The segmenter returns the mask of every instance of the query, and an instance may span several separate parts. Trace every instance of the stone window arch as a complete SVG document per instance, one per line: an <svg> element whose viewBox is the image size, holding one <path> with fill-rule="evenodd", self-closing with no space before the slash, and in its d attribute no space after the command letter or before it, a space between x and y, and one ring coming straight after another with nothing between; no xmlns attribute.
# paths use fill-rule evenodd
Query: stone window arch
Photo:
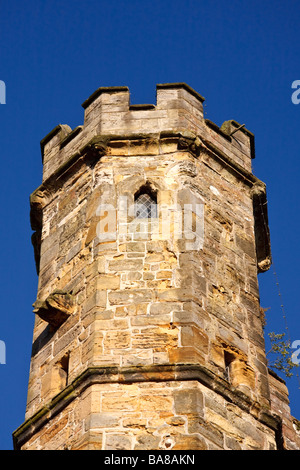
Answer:
<svg viewBox="0 0 300 470"><path fill-rule="evenodd" d="M142 187L135 193L134 198L134 212L135 218L144 219L150 219L159 217L158 216L157 203L157 195L155 190L154 192L150 186L147 185Z"/></svg>

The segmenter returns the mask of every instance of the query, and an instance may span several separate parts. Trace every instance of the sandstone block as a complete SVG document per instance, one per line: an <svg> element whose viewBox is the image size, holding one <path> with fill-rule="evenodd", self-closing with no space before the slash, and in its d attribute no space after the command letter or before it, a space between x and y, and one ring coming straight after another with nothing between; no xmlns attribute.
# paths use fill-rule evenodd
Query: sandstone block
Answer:
<svg viewBox="0 0 300 470"><path fill-rule="evenodd" d="M103 434L104 433L99 433L91 431L90 432L86 432L81 439L74 443L70 450L102 450Z"/></svg>
<svg viewBox="0 0 300 470"><path fill-rule="evenodd" d="M114 260L109 262L109 270L112 271L118 272L129 271L138 271L142 269L143 265L143 260L139 259L130 259L126 260Z"/></svg>
<svg viewBox="0 0 300 470"><path fill-rule="evenodd" d="M203 396L200 390L195 389L191 388L192 389L187 389L179 390L174 392L174 400L175 412L179 415L186 414L199 414L203 417L204 407Z"/></svg>
<svg viewBox="0 0 300 470"><path fill-rule="evenodd" d="M182 450L186 449L193 450L207 450L207 443L206 445L204 438L199 435L184 435L178 434L175 439L175 444L173 448L172 446L172 450Z"/></svg>
<svg viewBox="0 0 300 470"><path fill-rule="evenodd" d="M150 289L129 289L127 290L118 290L108 293L108 298L111 305L129 304L132 303L148 302L152 300L154 295Z"/></svg>
<svg viewBox="0 0 300 470"><path fill-rule="evenodd" d="M143 432L138 435L136 439L135 450L154 450L158 449L159 442L160 440L160 436L156 436L148 432Z"/></svg>
<svg viewBox="0 0 300 470"><path fill-rule="evenodd" d="M189 346L184 346L186 347L181 347L171 348L169 351L169 359L170 363L175 364L204 364L205 362L204 357L198 350L193 347Z"/></svg>
<svg viewBox="0 0 300 470"><path fill-rule="evenodd" d="M97 290L88 297L84 305L84 309L86 313L87 312L94 308L99 307L105 308L106 306L107 298L107 294L105 290Z"/></svg>
<svg viewBox="0 0 300 470"><path fill-rule="evenodd" d="M99 276L97 280L96 287L97 290L104 290L106 289L111 290L118 289L120 286L120 277L115 275L99 275Z"/></svg>
<svg viewBox="0 0 300 470"><path fill-rule="evenodd" d="M150 314L155 315L161 315L170 313L174 310L177 310L179 307L179 303L174 302L174 303L169 302L167 303L162 302L158 302L156 303L152 303L150 306Z"/></svg>
<svg viewBox="0 0 300 470"><path fill-rule="evenodd" d="M123 433L124 434L112 434L108 433L106 437L106 441L105 450L131 450L132 448L132 438L129 436Z"/></svg>
<svg viewBox="0 0 300 470"><path fill-rule="evenodd" d="M105 336L104 343L104 348L108 350L115 349L121 349L128 348L130 347L131 337L130 333L125 331L108 331Z"/></svg>
<svg viewBox="0 0 300 470"><path fill-rule="evenodd" d="M139 409L145 412L151 411L160 412L168 412L172 411L173 403L173 398L165 394L159 395L156 391L156 394L151 394L147 395L146 393L142 395L139 399Z"/></svg>
<svg viewBox="0 0 300 470"><path fill-rule="evenodd" d="M117 426L119 423L119 416L116 414L106 412L103 412L99 413L93 413L86 419L85 424L85 428L87 431L91 429L104 428L109 428Z"/></svg>
<svg viewBox="0 0 300 470"><path fill-rule="evenodd" d="M125 414L128 411L134 411L137 406L137 397L132 395L128 394L124 391L125 392L105 393L103 394L101 404L101 411L106 412L115 412L120 411Z"/></svg>
<svg viewBox="0 0 300 470"><path fill-rule="evenodd" d="M160 349L171 348L176 346L178 342L178 330L174 329L168 328L162 326L157 328L144 328L141 333L135 334L132 338L132 347L137 348L151 348Z"/></svg>
<svg viewBox="0 0 300 470"><path fill-rule="evenodd" d="M208 348L209 342L208 337L206 333L195 326L183 326L181 329L181 343L183 347L186 346L193 346L198 349L204 354L208 354Z"/></svg>
<svg viewBox="0 0 300 470"><path fill-rule="evenodd" d="M145 243L143 242L130 242L126 244L126 251L129 252L138 252L145 253Z"/></svg>

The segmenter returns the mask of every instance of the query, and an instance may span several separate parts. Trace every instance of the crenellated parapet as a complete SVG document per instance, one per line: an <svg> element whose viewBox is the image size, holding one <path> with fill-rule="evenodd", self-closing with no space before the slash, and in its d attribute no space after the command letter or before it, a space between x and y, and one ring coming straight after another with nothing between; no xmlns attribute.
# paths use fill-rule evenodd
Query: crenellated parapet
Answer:
<svg viewBox="0 0 300 470"><path fill-rule="evenodd" d="M217 150L234 159L236 163L245 169L251 171L251 160L254 156L254 135L243 126L233 120L227 121L220 127L204 117L203 112L203 105L204 99L200 94L184 83L174 83L172 84L157 84L156 89L156 105L151 104L131 105L130 100L130 93L128 87L99 87L82 105L84 112L84 123L72 129L67 125L57 125L41 142L41 149L43 161L43 179L46 179L70 158L74 153L78 152L96 136L107 135L115 136L140 134L151 135L169 131L183 132L188 131L193 132Z"/></svg>

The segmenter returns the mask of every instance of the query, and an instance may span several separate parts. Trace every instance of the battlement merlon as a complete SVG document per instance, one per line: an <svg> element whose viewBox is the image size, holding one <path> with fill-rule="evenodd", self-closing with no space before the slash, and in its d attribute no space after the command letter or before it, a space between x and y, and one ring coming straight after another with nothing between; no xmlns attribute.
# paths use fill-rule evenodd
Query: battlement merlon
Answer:
<svg viewBox="0 0 300 470"><path fill-rule="evenodd" d="M204 98L185 83L172 83L170 84L157 84L156 89L156 105L151 104L131 105L129 88L125 86L115 87L100 87L82 104L84 111L84 124L78 126L72 130L70 126L58 124L41 142L41 149L43 164L43 177L44 181L94 137L104 135L118 136L140 134L159 134L166 131L192 132L199 136L204 142L210 142L216 151L220 151L232 159L247 171L251 171L251 159L255 156L253 134L235 120L228 120L220 127L203 116L203 106Z"/></svg>

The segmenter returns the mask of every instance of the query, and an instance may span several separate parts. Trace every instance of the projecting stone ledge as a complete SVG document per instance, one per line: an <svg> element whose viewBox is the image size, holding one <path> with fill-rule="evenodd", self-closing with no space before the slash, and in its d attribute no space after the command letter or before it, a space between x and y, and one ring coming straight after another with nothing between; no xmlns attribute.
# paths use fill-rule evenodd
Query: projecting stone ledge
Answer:
<svg viewBox="0 0 300 470"><path fill-rule="evenodd" d="M52 293L43 301L38 300L33 304L34 310L32 311L42 319L47 322L54 328L58 328L61 324L65 322L69 316L73 313L75 308L72 294L68 293L58 290L57 290Z"/></svg>

